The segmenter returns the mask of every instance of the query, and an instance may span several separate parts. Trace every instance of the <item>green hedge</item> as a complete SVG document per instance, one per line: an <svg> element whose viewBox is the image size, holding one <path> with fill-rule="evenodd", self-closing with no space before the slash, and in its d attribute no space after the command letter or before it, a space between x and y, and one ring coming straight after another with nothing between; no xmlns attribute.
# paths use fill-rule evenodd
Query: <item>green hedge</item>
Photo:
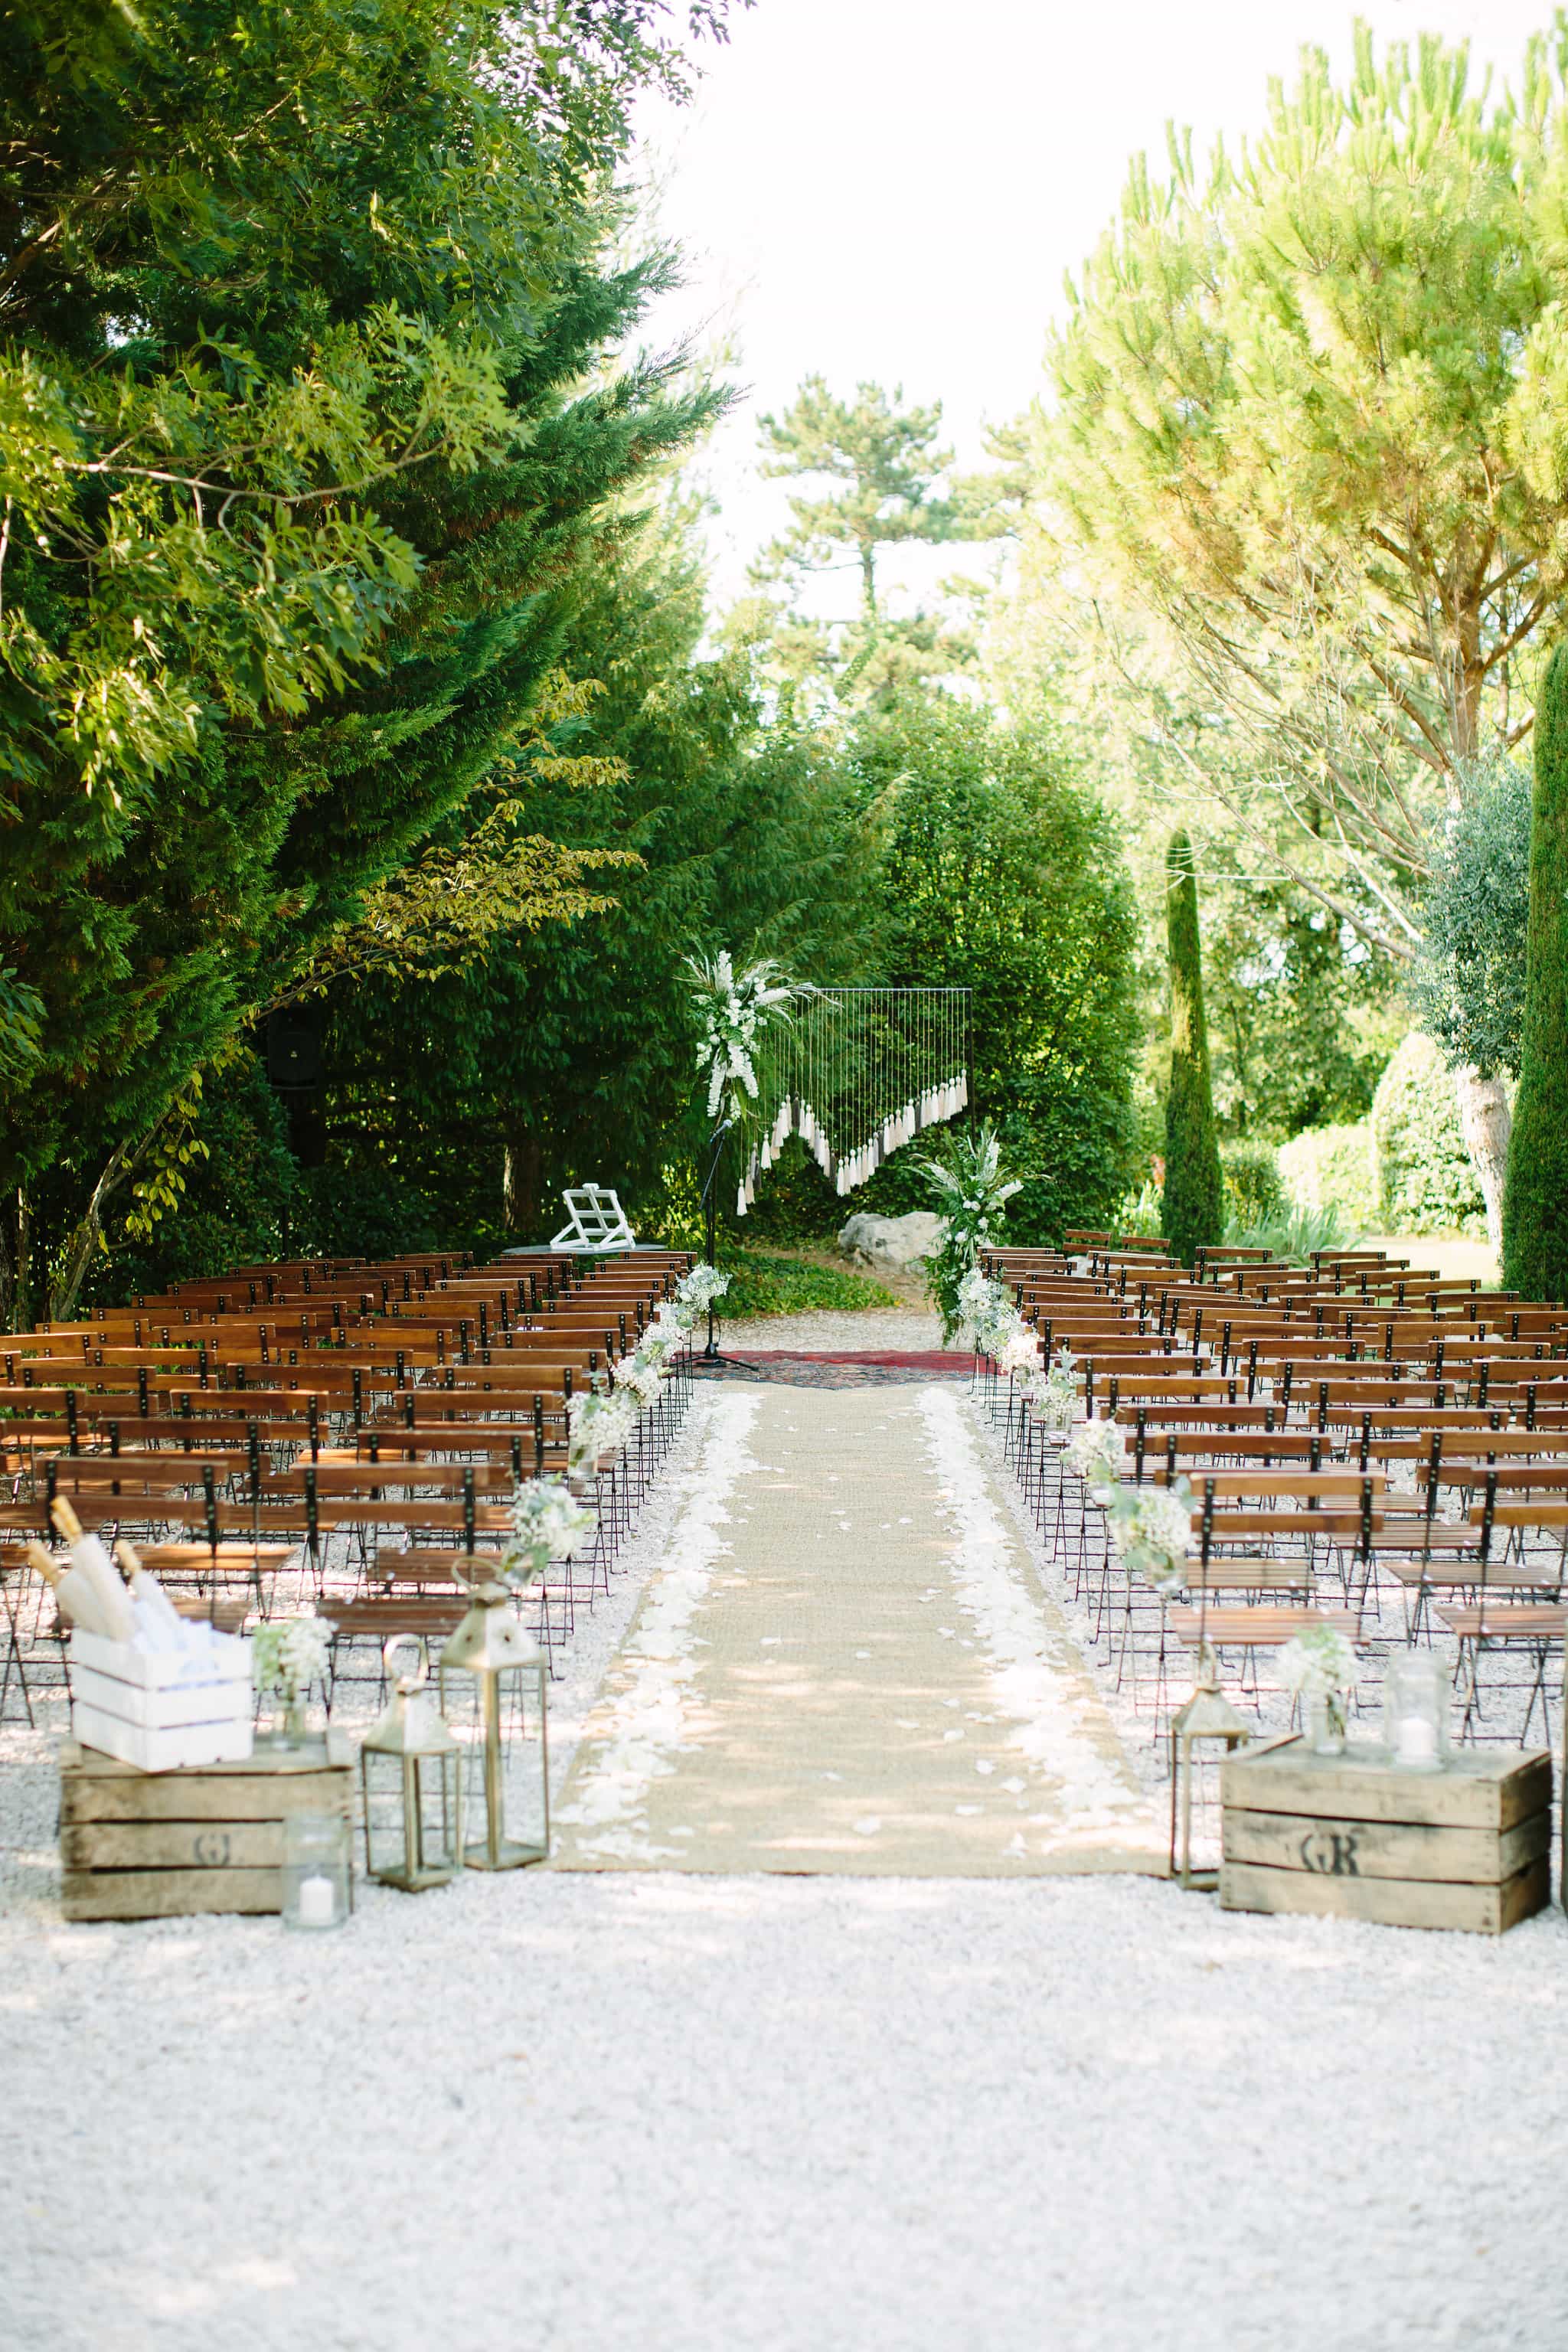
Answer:
<svg viewBox="0 0 1568 2352"><path fill-rule="evenodd" d="M1222 1147L1222 1168L1228 1222L1235 1225L1250 1227L1265 1223L1279 1213L1285 1204L1276 1149L1271 1145L1237 1139Z"/></svg>
<svg viewBox="0 0 1568 2352"><path fill-rule="evenodd" d="M1292 1211L1311 1216L1335 1211L1346 1227L1361 1230L1375 1229L1380 1218L1375 1160L1370 1121L1306 1129L1280 1147L1278 1155L1279 1174L1286 1201Z"/></svg>
<svg viewBox="0 0 1568 2352"><path fill-rule="evenodd" d="M730 1275L730 1287L719 1309L725 1320L810 1311L850 1311L896 1307L900 1301L882 1286L858 1274L804 1263L792 1257L731 1250L720 1246L721 1269Z"/></svg>
<svg viewBox="0 0 1568 2352"><path fill-rule="evenodd" d="M1384 1231L1422 1233L1462 1232L1486 1235L1485 1202L1462 1139L1450 1073L1436 1043L1423 1033L1408 1034L1390 1062L1374 1093L1371 1124L1379 1177L1380 1217Z"/></svg>

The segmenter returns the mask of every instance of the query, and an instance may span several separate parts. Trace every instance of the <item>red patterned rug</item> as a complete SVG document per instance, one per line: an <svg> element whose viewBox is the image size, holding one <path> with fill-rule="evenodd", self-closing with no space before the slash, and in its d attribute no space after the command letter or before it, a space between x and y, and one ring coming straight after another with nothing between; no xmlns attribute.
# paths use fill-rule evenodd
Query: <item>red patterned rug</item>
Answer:
<svg viewBox="0 0 1568 2352"><path fill-rule="evenodd" d="M943 1378L968 1380L974 1361L971 1355L955 1351L844 1350L824 1351L749 1349L716 1365L705 1365L699 1357L695 1369L707 1376L826 1388L841 1388Z"/></svg>

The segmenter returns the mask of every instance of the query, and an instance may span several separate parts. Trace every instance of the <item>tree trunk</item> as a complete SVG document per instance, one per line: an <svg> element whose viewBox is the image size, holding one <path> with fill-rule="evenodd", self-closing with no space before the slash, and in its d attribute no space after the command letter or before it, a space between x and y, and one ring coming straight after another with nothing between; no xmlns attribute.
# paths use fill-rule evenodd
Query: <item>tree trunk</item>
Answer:
<svg viewBox="0 0 1568 2352"><path fill-rule="evenodd" d="M30 1239L28 1209L25 1192L19 1185L0 1212L0 1330L17 1331L29 1328L31 1321L30 1287Z"/></svg>
<svg viewBox="0 0 1568 2352"><path fill-rule="evenodd" d="M82 1285L102 1242L102 1214L110 1195L134 1168L162 1122L157 1122L143 1137L121 1143L113 1152L98 1179L85 1212L69 1236L49 1293L48 1312L50 1321L64 1321L72 1318Z"/></svg>
<svg viewBox="0 0 1568 2352"><path fill-rule="evenodd" d="M1461 1133L1482 1189L1486 1208L1489 1238L1495 1251L1501 1251L1503 1208L1511 1117L1504 1083L1500 1077L1482 1078L1474 1065L1455 1065L1452 1074Z"/></svg>
<svg viewBox="0 0 1568 2352"><path fill-rule="evenodd" d="M506 1142L503 1161L503 1219L509 1234L531 1235L538 1227L542 1166L542 1145L537 1131L523 1128Z"/></svg>

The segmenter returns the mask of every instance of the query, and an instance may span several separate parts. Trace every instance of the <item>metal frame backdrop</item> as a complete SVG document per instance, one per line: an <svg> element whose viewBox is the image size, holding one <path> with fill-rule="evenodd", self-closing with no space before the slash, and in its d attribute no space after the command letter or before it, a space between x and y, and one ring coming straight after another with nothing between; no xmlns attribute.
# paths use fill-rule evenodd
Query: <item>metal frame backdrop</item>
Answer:
<svg viewBox="0 0 1568 2352"><path fill-rule="evenodd" d="M758 1136L737 1190L737 1215L744 1216L753 1198L756 1181L773 1162L790 1134L799 1135L841 1197L865 1182L889 1154L926 1128L958 1116L970 1104L971 989L938 987L829 986L816 990L770 1031L759 1057Z"/></svg>

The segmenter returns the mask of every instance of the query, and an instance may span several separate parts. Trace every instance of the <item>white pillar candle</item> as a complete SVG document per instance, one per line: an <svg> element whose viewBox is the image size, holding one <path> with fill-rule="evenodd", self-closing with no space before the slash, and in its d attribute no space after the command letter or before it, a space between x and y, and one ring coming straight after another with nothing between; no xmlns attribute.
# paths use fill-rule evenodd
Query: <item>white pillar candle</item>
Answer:
<svg viewBox="0 0 1568 2352"><path fill-rule="evenodd" d="M335 1892L331 1879L324 1874L315 1874L305 1878L300 1883L297 1903L298 1918L300 1926L311 1927L327 1927L334 1925L336 1915Z"/></svg>
<svg viewBox="0 0 1568 2352"><path fill-rule="evenodd" d="M1408 1717L1400 1719L1396 1740L1396 1760L1404 1765L1426 1766L1437 1761L1437 1736L1436 1727L1423 1717Z"/></svg>

